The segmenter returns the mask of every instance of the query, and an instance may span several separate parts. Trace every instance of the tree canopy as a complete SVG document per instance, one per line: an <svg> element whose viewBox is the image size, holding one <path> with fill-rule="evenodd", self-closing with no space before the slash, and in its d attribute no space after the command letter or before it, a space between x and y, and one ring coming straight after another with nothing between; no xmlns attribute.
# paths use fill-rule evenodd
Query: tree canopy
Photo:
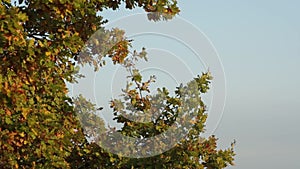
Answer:
<svg viewBox="0 0 300 169"><path fill-rule="evenodd" d="M199 136L204 130L207 116L205 105L201 99L201 95L207 92L212 78L209 71L193 79L185 86L178 86L175 96L170 96L167 88L158 89L158 95L150 95L148 86L155 81L154 77L144 81L138 69L134 67L135 59L146 59L146 49L131 52L131 41L125 37L124 31L116 28L109 30L102 26L107 22L101 15L101 11L109 9L117 10L123 3L127 9L141 8L148 12L148 19L155 21L171 19L180 12L176 0L77 0L73 1L65 0L19 0L15 1L1 0L0 5L0 147L0 168L197 168L218 169L233 165L233 146L225 150L217 150L217 137L203 138ZM106 143L100 140L109 138L112 142L116 141L113 129L105 129L104 121L94 114L96 106L82 96L75 98L68 96L67 82L76 83L76 79L83 77L78 72L78 64L84 65L88 64L94 66L96 72L105 68L104 57L110 58L114 64L124 66L130 75L128 87L124 89L124 97L119 100L112 100L111 105L116 121L124 125L120 130L115 132L135 138L146 138L161 134L172 126L180 116L186 117L187 124L192 126L187 135L173 145L173 149L145 158L131 158L106 151L101 145ZM124 111L138 112L149 114L147 123L141 123L124 117ZM140 154L144 155L153 150L153 145ZM151 108L159 104L164 108L160 111ZM89 122L83 130L81 126L81 120ZM89 142L87 138L92 135L97 136L93 142ZM181 105L191 99L195 102L189 104ZM98 136L97 132L105 130L104 135ZM95 39L94 43L86 43L90 38ZM99 34L93 35L97 30L101 30ZM163 146L167 146L168 142L163 144L159 142ZM182 129L187 130L183 124ZM82 119L93 119L92 121Z"/></svg>

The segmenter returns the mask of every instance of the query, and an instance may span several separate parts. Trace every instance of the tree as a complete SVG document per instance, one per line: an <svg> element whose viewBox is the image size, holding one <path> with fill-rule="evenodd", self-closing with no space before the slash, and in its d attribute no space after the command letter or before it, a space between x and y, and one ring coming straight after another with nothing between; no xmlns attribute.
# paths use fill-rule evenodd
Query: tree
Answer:
<svg viewBox="0 0 300 169"><path fill-rule="evenodd" d="M129 73L127 86L123 91L123 98L111 100L111 106L114 111L115 119L118 123L122 123L123 127L117 131L124 135L139 139L130 146L131 143L126 140L115 139L116 135L111 135L109 142L115 141L114 148L119 149L123 146L127 146L128 150L123 154L127 156L136 152L141 157L148 157L146 158L129 158L117 159L125 161L122 167L129 168L206 168L221 169L233 164L233 160L234 153L233 149L234 143L232 143L231 148L224 150L217 150L217 138L213 135L206 139L199 136L205 129L205 122L207 117L205 105L201 99L202 94L206 93L209 89L209 85L212 78L209 72L205 73L195 78L185 85L180 85L175 91L175 96L171 96L169 92L166 88L158 88L157 94L152 95L149 88L150 84L155 82L155 76L151 76L148 80L143 81L142 76L139 71L135 66L135 62L139 59L146 59L144 51L140 53L133 52L132 57L126 57L123 65ZM153 140L155 145L150 144L151 140L147 139L159 135L163 135L162 139L158 138ZM170 147L170 144L172 148L165 152L160 152L160 150ZM143 145L142 149L134 148ZM143 115L136 116L138 113ZM101 139L99 144L103 143Z"/></svg>
<svg viewBox="0 0 300 169"><path fill-rule="evenodd" d="M76 82L76 79L82 77L78 72L76 63L84 65L89 64L94 66L96 71L105 65L103 57L109 57L114 64L120 64L125 66L131 74L131 81L136 85L137 89L128 88L124 93L124 98L127 102L127 110L138 110L144 112L150 112L149 106L156 104L153 98L159 96L142 97L139 93L148 91L148 84L152 83L154 78L142 82L142 78L138 70L128 63L133 63L129 56L130 52L131 41L126 38L123 31L118 29L106 30L103 26L107 21L96 13L108 9L118 9L123 2L128 10L139 6L149 13L148 18L155 21L170 19L180 12L176 1L160 0L93 0L89 1L79 0L72 1L64 0L52 0L46 1L30 0L20 0L11 2L10 0L0 0L0 7L0 103L0 168L100 168L159 168L223 168L232 163L234 154L233 149L221 150L216 150L216 137L205 139L199 137L199 133L203 132L206 117L204 103L198 99L199 111L193 113L198 117L192 121L193 129L188 133L187 138L183 139L172 149L160 155L143 159L133 159L110 153L97 144L98 140L93 143L88 142L88 136L104 128L95 128L91 123L88 131L84 131L81 127L79 121L84 118L95 119L98 124L102 121L91 112L95 111L94 105L80 96L76 98L70 98L67 94L66 82ZM142 125L125 119L120 116L121 108L117 107L118 100L112 100L111 106L114 110L117 121L125 125L119 132L134 137L149 137L161 133L169 128L176 120L182 98L190 96L178 87L176 98L169 96L167 89L161 89L160 93L165 100L165 112L160 116L167 116L154 119L148 123ZM197 77L188 84L196 88L199 93L205 93L211 78L207 72L201 76ZM88 44L85 48L85 42L92 37L96 30L103 30L95 36L95 40L102 39L97 43ZM139 53L134 52L133 57L146 58L146 53L144 49ZM105 133L105 138L114 138L109 128L109 132ZM82 109L82 114L75 113ZM139 134L132 134L137 130ZM184 109L189 110L189 106ZM168 111L172 115L167 115Z"/></svg>

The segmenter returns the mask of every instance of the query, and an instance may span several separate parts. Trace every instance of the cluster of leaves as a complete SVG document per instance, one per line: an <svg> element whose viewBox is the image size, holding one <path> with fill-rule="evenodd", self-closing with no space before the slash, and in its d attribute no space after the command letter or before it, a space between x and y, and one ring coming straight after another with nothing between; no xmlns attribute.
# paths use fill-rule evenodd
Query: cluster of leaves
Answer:
<svg viewBox="0 0 300 169"><path fill-rule="evenodd" d="M86 64L88 64L94 67L96 72L99 68L105 65L105 60L102 59L105 57L110 57L112 60L114 65L115 64L123 63L125 58L126 58L129 53L129 47L131 46L130 42L132 41L128 40L124 37L125 33L124 31L117 28L115 28L111 30L105 30L104 28L100 28L90 37L89 41L86 42L85 47L81 50L80 55L75 57L76 61L83 66Z"/></svg>
<svg viewBox="0 0 300 169"><path fill-rule="evenodd" d="M138 151L141 156L151 156L147 158L137 159L124 159L126 168L203 168L212 169L224 168L229 165L233 165L233 160L234 152L233 148L234 142L230 148L223 150L217 150L217 139L214 135L206 139L199 135L204 132L205 122L207 117L205 104L201 101L201 96L209 90L209 85L212 78L209 72L205 73L195 78L185 85L180 85L175 91L175 96L171 96L166 88L157 88L157 94L151 94L149 88L149 84L155 82L155 77L152 75L148 81L142 81L142 76L136 68L134 62L139 57L145 59L145 55L135 55L131 58L127 58L124 65L130 75L128 78L130 79L125 89L121 99L116 99L111 101L111 106L114 111L115 119L119 123L124 124L122 128L118 131L124 135L136 138L151 138L161 134L168 138L161 140L156 138L156 147L147 143L147 139L141 144L145 145L142 150L134 149L136 150L128 149L128 154ZM161 155L152 156L151 153L155 153L170 146L175 146L164 153L156 153ZM135 143L137 147L141 141ZM124 143L119 146L124 146ZM117 146L116 149L121 148Z"/></svg>
<svg viewBox="0 0 300 169"><path fill-rule="evenodd" d="M181 102L188 100L190 94L185 90L178 89L175 97L169 96L167 89L161 89L158 95L150 96L149 84L155 81L154 77L142 82L142 76L134 66L134 61L127 58L130 53L130 41L124 37L124 31L117 29L107 30L101 26L107 22L97 13L109 8L117 9L123 2L128 10L139 6L149 13L149 19L154 20L169 19L176 15L179 11L176 0L77 0L73 1L65 0L51 0L47 1L33 0L22 0L16 1L0 0L0 159L0 168L147 168L195 168L223 168L232 163L234 154L232 149L216 151L216 138L200 139L199 135L203 130L206 117L204 113L204 104L199 100L194 103L199 110L192 109L188 106L180 106ZM105 64L102 57L110 57L113 63L124 65L130 73L131 80L124 92L125 103L120 100L111 102L117 121L125 125L120 131L124 135L135 137L150 137L163 132L175 123L180 112L186 112L195 111L196 119L190 119L194 127L185 138L172 149L160 155L146 159L132 159L119 156L106 151L96 143L104 135L97 135L97 132L105 130L103 121L94 114L95 106L81 96L75 99L69 98L66 82L75 82L77 77L82 77L77 74L78 70L74 63L94 65L96 71ZM209 74L204 74L190 82L192 88L205 94L208 88ZM127 120L120 115L124 111L138 112L136 110L142 113L151 115L143 119ZM134 51L131 55L135 58L146 58L146 53L144 48L141 53ZM86 121L86 131L82 130L79 121ZM113 129L108 129L105 137L109 137ZM151 107L161 107L161 110L156 110ZM95 138L91 144L88 138ZM147 123L137 123L142 121L146 119ZM156 114L162 110L161 116ZM199 99L199 95L194 97ZM136 88L132 89L133 84Z"/></svg>

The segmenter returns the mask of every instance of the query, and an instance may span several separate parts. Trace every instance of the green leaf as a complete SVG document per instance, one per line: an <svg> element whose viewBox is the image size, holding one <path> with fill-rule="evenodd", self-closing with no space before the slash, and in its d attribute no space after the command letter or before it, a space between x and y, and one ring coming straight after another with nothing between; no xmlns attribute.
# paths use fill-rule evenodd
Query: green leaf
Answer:
<svg viewBox="0 0 300 169"><path fill-rule="evenodd" d="M9 125L13 123L10 117L6 116L5 119L5 123Z"/></svg>
<svg viewBox="0 0 300 169"><path fill-rule="evenodd" d="M142 77L140 73L139 74L139 70L135 69L131 72L133 72L133 75L132 80L133 80L140 83L142 81Z"/></svg>

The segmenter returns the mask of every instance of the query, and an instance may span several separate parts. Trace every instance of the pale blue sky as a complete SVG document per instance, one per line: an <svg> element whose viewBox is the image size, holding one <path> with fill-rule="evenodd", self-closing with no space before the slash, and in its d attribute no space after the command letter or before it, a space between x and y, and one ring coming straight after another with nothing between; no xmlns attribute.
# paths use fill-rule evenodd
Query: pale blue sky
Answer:
<svg viewBox="0 0 300 169"><path fill-rule="evenodd" d="M279 1L263 0L242 1L238 0L212 1L193 0L187 1L178 1L181 11L180 16L190 22L203 32L212 42L219 54L226 76L226 99L223 117L215 133L220 139L220 148L228 147L233 139L237 139L236 152L236 166L231 168L244 169L280 169L284 168L293 169L300 168L299 158L300 144L300 77L297 73L300 73L300 24L299 20L300 12L300 1L294 0ZM141 12L141 10L121 10L117 12L103 12L104 16L112 21L128 15Z"/></svg>
<svg viewBox="0 0 300 169"><path fill-rule="evenodd" d="M300 24L299 19L300 13L299 9L300 1L294 1L290 0L284 1L259 0L245 1L232 0L222 1L198 1L194 0L192 1L179 3L182 10L181 16L193 23L207 35L213 43L218 51L224 67L227 81L227 99L223 118L216 133L220 138L221 144L226 144L233 138L237 139L236 153L237 152L236 168L241 169L280 169L284 168L295 169L300 168L299 158L300 144L300 126L299 122L300 118L300 77L298 74L300 71Z"/></svg>

